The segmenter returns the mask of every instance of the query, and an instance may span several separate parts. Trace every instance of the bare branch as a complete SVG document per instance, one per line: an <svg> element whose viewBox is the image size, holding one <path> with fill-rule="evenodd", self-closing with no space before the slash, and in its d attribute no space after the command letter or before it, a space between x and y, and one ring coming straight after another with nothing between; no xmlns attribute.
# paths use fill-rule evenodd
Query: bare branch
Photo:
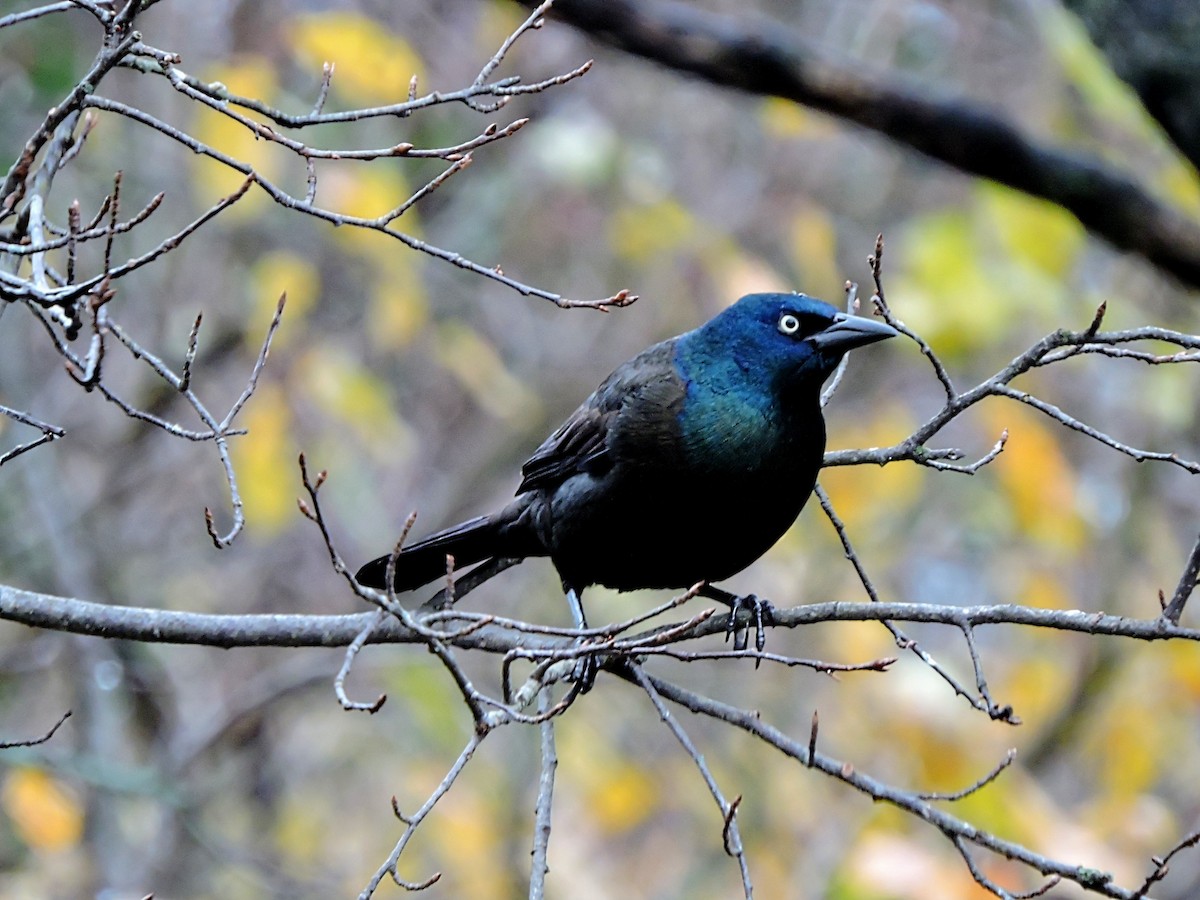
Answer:
<svg viewBox="0 0 1200 900"><path fill-rule="evenodd" d="M6 27L55 13L68 11L77 8L78 4L70 0L63 1L0 17L0 28Z"/></svg>
<svg viewBox="0 0 1200 900"><path fill-rule="evenodd" d="M334 686L336 695L343 708L349 711L364 711L373 715L380 710L386 701L387 695L382 693L373 701L369 703L351 701L345 692L344 683L357 656L375 629L383 620L385 613L381 608L374 613L369 623L347 648L343 663L335 679Z"/></svg>
<svg viewBox="0 0 1200 900"><path fill-rule="evenodd" d="M550 688L544 686L538 693L538 711L544 718L539 727L541 759L535 815L529 898L533 900L542 900L545 896L545 876L549 873L548 856L549 843L552 828L551 823L554 785L557 766L557 755L554 732L555 724L549 713L551 708Z"/></svg>
<svg viewBox="0 0 1200 900"><path fill-rule="evenodd" d="M1103 432L1071 416L1061 409L1026 392L1011 388L1006 385L996 385L992 392L997 395L1017 400L1041 412L1064 425L1140 462L1151 460L1166 462L1180 467L1193 474L1200 473L1200 462L1181 458L1177 453L1158 452L1139 449L1119 441Z"/></svg>
<svg viewBox="0 0 1200 900"><path fill-rule="evenodd" d="M1143 900L1152 886L1166 877L1169 871L1169 862L1176 855L1184 850L1197 846L1200 842L1200 830L1190 834L1181 840L1167 853L1161 857L1152 857L1155 868L1142 885L1133 895L1133 900Z"/></svg>
<svg viewBox="0 0 1200 900"><path fill-rule="evenodd" d="M65 430L58 426L43 422L26 413L0 405L0 414L23 424L37 429L42 432L41 436L31 441L19 445L0 455L0 466L20 455L41 445L62 437L66 434Z"/></svg>
<svg viewBox="0 0 1200 900"><path fill-rule="evenodd" d="M678 721L669 711L653 681L639 664L629 664L626 675L646 693L661 719L689 755L708 788L722 815L726 852L737 860L741 874L745 897L749 900L753 897L753 889L747 861L736 818L737 801L731 804L725 798L702 755Z"/></svg>
<svg viewBox="0 0 1200 900"><path fill-rule="evenodd" d="M257 172L249 165L210 147L191 136L136 108L98 96L91 96L86 99L86 105L124 116L161 132L195 153L208 157L242 174L265 191L279 205L337 225L348 225L381 232L410 248L504 285L524 296L531 296L550 301L560 308L588 308L606 311L630 305L639 298L625 289L608 297L595 300L577 300L523 283L507 276L499 267L479 264L456 252L443 249L405 233L389 228L386 222L340 213L314 205L293 196ZM113 271L114 277L129 270L126 266ZM77 293L73 288L68 294Z"/></svg>
<svg viewBox="0 0 1200 900"><path fill-rule="evenodd" d="M959 680L915 641L889 621L882 619L883 623L892 635L898 647L909 650L941 677L957 694L967 700L974 708L991 714L993 707L988 699L974 695L963 686ZM831 500L819 484L814 487L814 494L838 535L845 557L852 565L871 603L880 603L879 594L851 542L844 524L833 508Z"/></svg>
<svg viewBox="0 0 1200 900"><path fill-rule="evenodd" d="M941 384L945 393L947 403L953 403L958 395L948 371L945 366L926 341L908 327L894 315L886 299L882 276L882 265L884 246L884 234L877 235L874 251L867 259L872 275L875 291L871 299L873 307L886 323L916 343L922 353L930 363L938 380Z"/></svg>
<svg viewBox="0 0 1200 900"><path fill-rule="evenodd" d="M808 749L765 721L759 712L741 709L686 689L644 672L643 676L661 696L693 712L739 728L758 738L806 767L815 768L857 790L878 802L884 802L908 812L937 829L957 847L959 841L980 847L1020 863L1046 876L1074 882L1096 893L1121 900L1134 900L1134 893L1115 884L1111 875L1083 866L1061 862L1038 854L1019 844L999 838L934 806L916 794L893 787L859 771L851 764L817 753L810 757ZM633 683L639 683L637 675L629 668L619 674Z"/></svg>
<svg viewBox="0 0 1200 900"><path fill-rule="evenodd" d="M195 644L225 648L260 646L314 647L346 647L364 629L374 611L342 616L276 615L218 615L113 605L31 592L0 584L0 618L48 630L154 643ZM1174 625L1162 618L1140 619L1082 610L1048 609L1010 604L955 606L928 603L832 601L774 610L773 625L778 628L794 628L821 622L844 621L911 621L951 626L1012 625L1148 641L1171 640L1200 641L1200 630ZM457 639L457 646L502 654L515 650L570 648L571 640L516 631L491 623ZM383 622L366 643L423 643L425 638L399 622ZM698 623L686 639L717 635L724 638L728 615L714 615Z"/></svg>
<svg viewBox="0 0 1200 900"><path fill-rule="evenodd" d="M1052 146L1026 134L1012 122L965 98L935 95L889 73L879 74L823 53L781 22L755 22L663 0L558 0L552 15L619 49L748 93L790 100L878 132L904 146L974 176L989 179L1055 203L1076 216L1084 226L1116 247L1134 252L1193 287L1200 284L1200 224L1141 186L1134 172L1116 169L1098 158L1084 157L1073 148ZM518 0L529 8L536 0Z"/></svg>
<svg viewBox="0 0 1200 900"><path fill-rule="evenodd" d="M420 883L407 882L398 876L397 871L400 856L417 829L439 801L453 786L486 735L486 731L475 730L472 734L467 744L446 775L422 806L411 816L401 815L394 801L393 806L397 816L407 827L396 844L384 865L377 871L359 896L359 900L369 900L385 878L390 876L396 884L410 891L424 890L441 878L439 872Z"/></svg>
<svg viewBox="0 0 1200 900"><path fill-rule="evenodd" d="M1119 332L1097 333L1090 328L1077 332L1060 330L1047 335L989 378L969 390L958 392L937 412L900 443L886 448L871 448L826 452L823 465L830 466L870 463L881 465L894 461L907 460L935 469L973 474L1002 451L1004 438L974 464L960 466L949 465L941 461L963 459L962 450L929 450L925 444L970 407L989 397L1003 397L1029 405L1066 426L1139 461L1155 460L1170 463L1193 473L1200 472L1200 462L1181 458L1177 454L1144 450L1121 442L1100 430L1078 420L1059 408L1024 391L1011 387L1010 382L1033 369L1076 355L1075 350L1081 353L1099 352L1098 348L1147 340L1166 341L1189 349L1200 348L1200 336L1192 336L1157 328L1142 328ZM1191 354L1172 356L1171 362L1191 361Z"/></svg>
<svg viewBox="0 0 1200 900"><path fill-rule="evenodd" d="M72 714L72 710L67 710L48 731L39 737L15 741L10 741L0 742L0 750L4 750L21 747L31 747L46 743L51 739L63 724Z"/></svg>
<svg viewBox="0 0 1200 900"><path fill-rule="evenodd" d="M1198 536L1171 600L1169 604L1164 607L1163 618L1172 624L1177 624L1187 602L1200 580L1200 536Z"/></svg>
<svg viewBox="0 0 1200 900"><path fill-rule="evenodd" d="M90 67L63 100L51 108L46 118L26 143L21 153L10 168L0 188L0 221L13 213L25 194L25 180L33 170L35 159L62 124L69 124L78 114L89 94L109 70L117 65L137 39L137 33L130 31L111 44L106 41ZM125 8L136 8L138 4L127 4Z"/></svg>
<svg viewBox="0 0 1200 900"><path fill-rule="evenodd" d="M1011 765L1016 758L1017 751L1011 748L1002 760L987 774L971 785L958 791L946 793L942 792L923 792L917 795L926 800L958 801L975 793L992 782L1006 769Z"/></svg>

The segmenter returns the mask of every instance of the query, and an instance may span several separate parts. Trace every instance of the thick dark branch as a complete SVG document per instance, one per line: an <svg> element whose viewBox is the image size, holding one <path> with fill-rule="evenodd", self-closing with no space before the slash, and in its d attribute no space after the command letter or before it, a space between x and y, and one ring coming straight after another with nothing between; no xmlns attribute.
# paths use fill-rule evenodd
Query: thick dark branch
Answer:
<svg viewBox="0 0 1200 900"><path fill-rule="evenodd" d="M1150 195L1130 176L1095 159L1037 143L997 114L963 98L934 96L897 83L896 76L870 76L822 57L812 46L780 24L758 25L697 10L693 5L647 0L559 0L552 14L610 45L719 84L762 95L785 98L861 125L966 173L993 180L1057 204L1074 214L1088 229L1120 249L1135 252L1189 285L1200 286L1200 225Z"/></svg>
<svg viewBox="0 0 1200 900"><path fill-rule="evenodd" d="M1193 0L1063 0L1063 5L1081 18L1093 40L1106 56L1117 74L1135 90L1146 109L1160 124L1177 147L1195 165L1200 166L1200 64L1195 49L1200 40L1200 18Z"/></svg>

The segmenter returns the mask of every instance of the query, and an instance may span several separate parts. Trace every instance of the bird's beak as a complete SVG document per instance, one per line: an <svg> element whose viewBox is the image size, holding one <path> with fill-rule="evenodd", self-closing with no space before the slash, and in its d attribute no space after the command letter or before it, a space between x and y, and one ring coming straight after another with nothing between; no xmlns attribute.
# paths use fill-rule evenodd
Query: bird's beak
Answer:
<svg viewBox="0 0 1200 900"><path fill-rule="evenodd" d="M807 339L820 350L842 353L858 347L896 336L898 332L893 328L882 322L863 317L846 314L839 314L832 325Z"/></svg>

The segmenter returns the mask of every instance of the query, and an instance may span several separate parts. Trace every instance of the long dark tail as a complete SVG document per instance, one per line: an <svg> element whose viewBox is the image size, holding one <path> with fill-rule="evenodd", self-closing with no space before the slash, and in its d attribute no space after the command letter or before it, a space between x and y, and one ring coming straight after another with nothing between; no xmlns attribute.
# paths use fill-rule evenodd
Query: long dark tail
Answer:
<svg viewBox="0 0 1200 900"><path fill-rule="evenodd" d="M501 553L498 516L480 516L434 534L423 540L403 548L397 559L393 588L398 592L409 591L445 576L447 569L447 555L453 555L455 567L460 569ZM388 556L383 556L364 565L356 574L356 579L362 586L384 589Z"/></svg>

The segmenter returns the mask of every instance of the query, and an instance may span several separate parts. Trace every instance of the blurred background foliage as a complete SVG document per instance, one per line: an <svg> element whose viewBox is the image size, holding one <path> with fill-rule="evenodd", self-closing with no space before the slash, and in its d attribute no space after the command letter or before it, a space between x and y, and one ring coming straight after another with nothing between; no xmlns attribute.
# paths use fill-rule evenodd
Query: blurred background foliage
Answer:
<svg viewBox="0 0 1200 900"><path fill-rule="evenodd" d="M793 105L717 89L606 49L554 23L523 39L501 72L531 81L598 59L582 81L514 101L487 121L533 120L399 220L402 230L547 289L583 299L629 287L643 299L615 315L563 311L422 256L379 234L328 226L282 210L257 191L160 263L126 279L113 307L143 342L178 361L196 312L206 316L194 377L213 402L239 393L280 292L290 305L235 453L250 527L231 549L217 553L204 533L203 506L222 510L225 489L212 451L142 427L73 387L26 317L9 314L0 333L3 400L68 428L69 437L4 467L0 579L20 587L122 604L217 612L345 612L357 609L295 505L298 451L332 474L324 495L342 552L354 563L384 552L413 508L421 534L503 502L526 455L612 367L648 343L696 325L746 291L801 289L839 303L846 278L870 282L865 260L879 231L886 233L885 282L896 313L933 343L962 387L986 377L1051 329L1085 327L1104 300L1111 328L1151 323L1195 332L1195 301L1138 260L1112 252L1057 208L918 158L871 134ZM470 719L439 664L413 649L368 648L351 677L354 692L391 697L377 717L343 714L329 689L341 652L135 646L9 627L0 629L0 736L29 737L70 706L76 716L48 746L0 756L0 886L9 897L353 897L400 834L387 800L412 811L437 784L468 734ZM985 829L1133 882L1200 817L1200 655L1192 645L1160 646L1005 628L979 635L993 691L1025 721L1019 728L985 720L910 655L887 673L829 677L766 666L658 663L657 670L804 735L817 708L823 749L900 786L949 791L973 782L1016 746L1017 765L955 810ZM1011 403L987 402L945 436L978 455L1007 427L1008 449L974 479L901 465L828 471L821 479L886 597L943 604L1018 603L1155 616L1158 589L1172 590L1200 518L1195 484L1173 467L1136 464ZM1034 135L1133 167L1144 184L1187 211L1200 210L1200 183L1070 16L1049 2L880 0L739 3L711 0L696 6L785 22L843 59L996 108ZM510 2L228 1L153 6L139 23L151 44L180 52L186 71L293 112L311 107L325 60L337 63L329 109L395 102L417 73L421 90L463 88L525 13ZM720 898L740 894L736 866L722 854L720 819L692 766L638 692L606 678L562 721L550 886L552 897ZM948 900L984 896L948 843L927 827L782 759L731 730L685 720L739 811L761 897ZM506 898L524 895L537 765L535 730L495 733L408 850L400 872L415 881L443 871L431 897ZM1130 443L1197 455L1195 372L1091 358L1026 375L1022 386ZM166 189L158 235L182 225L242 180L145 129L106 115L49 200L95 208L120 168L130 209ZM87 67L97 36L87 15L72 13L0 31L0 154L10 161L38 120ZM892 444L940 406L940 389L913 344L896 340L855 358L829 412L830 448ZM786 604L862 596L831 527L814 502L775 550L728 585ZM104 87L303 193L304 172L294 159L146 77L117 70ZM440 170L437 161L319 162L321 202L342 212L378 216ZM477 133L486 119L457 106L304 133L322 147L453 144ZM473 607L545 622L569 621L551 566L536 560L509 572L471 598ZM776 651L850 662L898 652L881 625L840 623L769 636ZM112 373L141 404L181 416L182 404L134 366ZM593 590L586 599L594 620L618 620L646 607L653 598ZM910 632L969 682L960 635L914 626ZM1200 859L1184 855L1156 896L1186 898L1200 893ZM146 250L151 235L134 231L122 251ZM470 661L473 677L496 677L488 659ZM1011 878L1009 863L988 861L991 878ZM16 443L13 424L0 418L0 441Z"/></svg>

